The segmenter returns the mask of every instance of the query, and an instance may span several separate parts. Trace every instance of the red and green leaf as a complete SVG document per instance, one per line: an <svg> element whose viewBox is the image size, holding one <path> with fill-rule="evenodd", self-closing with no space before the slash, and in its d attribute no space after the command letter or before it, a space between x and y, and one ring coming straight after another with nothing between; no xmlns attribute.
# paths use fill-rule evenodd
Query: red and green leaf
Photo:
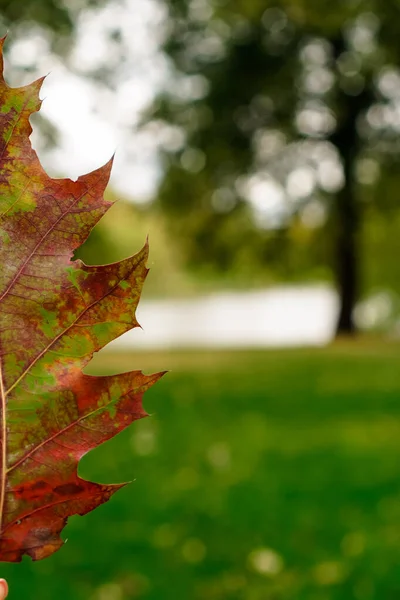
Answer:
<svg viewBox="0 0 400 600"><path fill-rule="evenodd" d="M60 534L70 514L85 514L110 498L122 485L103 485L82 480L76 472L82 456L146 414L142 406L142 395L162 374L147 376L138 371L105 377L88 376L82 372L95 352L123 333L137 326L135 312L146 275L147 245L135 256L111 265L87 266L79 260L72 260L73 253L85 240L94 226L112 204L102 197L110 175L111 163L75 181L51 178L45 173L29 140L31 129L29 118L40 106L39 94L42 79L26 87L13 89L7 86L2 75L2 54L4 39L0 41L1 57L0 92L0 474L0 561L19 561L24 553L36 560L49 556L63 544Z"/></svg>

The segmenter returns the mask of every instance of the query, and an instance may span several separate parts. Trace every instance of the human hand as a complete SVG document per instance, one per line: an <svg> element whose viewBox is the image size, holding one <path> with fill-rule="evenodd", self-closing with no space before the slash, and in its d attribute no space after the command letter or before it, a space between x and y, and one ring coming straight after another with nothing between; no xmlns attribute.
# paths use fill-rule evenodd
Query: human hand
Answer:
<svg viewBox="0 0 400 600"><path fill-rule="evenodd" d="M0 579L0 600L5 600L8 595L8 586L7 582L3 579Z"/></svg>

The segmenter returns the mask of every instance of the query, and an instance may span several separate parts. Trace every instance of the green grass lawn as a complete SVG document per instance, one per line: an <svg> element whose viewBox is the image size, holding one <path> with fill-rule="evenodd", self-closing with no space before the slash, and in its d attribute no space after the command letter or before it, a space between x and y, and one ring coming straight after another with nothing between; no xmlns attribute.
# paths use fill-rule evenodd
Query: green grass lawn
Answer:
<svg viewBox="0 0 400 600"><path fill-rule="evenodd" d="M151 354L99 357L92 369L97 372L112 372L143 367L146 372L168 368L172 371L147 394L144 404L153 417L141 421L82 460L80 475L104 482L136 481L117 494L110 502L89 515L72 518L64 533L69 542L56 555L39 563L3 564L0 574L10 581L12 600L126 600L395 600L400 598L400 346L393 344L341 344L322 350Z"/></svg>

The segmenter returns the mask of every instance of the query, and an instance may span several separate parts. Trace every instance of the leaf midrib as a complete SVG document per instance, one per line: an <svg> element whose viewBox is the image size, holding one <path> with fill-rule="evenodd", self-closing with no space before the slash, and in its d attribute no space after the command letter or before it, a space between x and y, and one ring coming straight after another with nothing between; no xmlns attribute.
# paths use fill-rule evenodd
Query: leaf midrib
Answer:
<svg viewBox="0 0 400 600"><path fill-rule="evenodd" d="M3 518L5 494L6 464L7 456L6 406L6 397L4 387L2 363L2 359L0 357L0 408L1 412L0 421L0 442L1 446L0 455L0 467L1 471L0 476L0 533L2 530ZM3 158L14 132L27 105L32 96L30 94L26 99L21 110L17 116L5 144L0 157L0 161ZM8 211L7 209L0 217L3 217ZM23 193L25 193L30 181L29 181ZM21 194L18 199L19 201L23 194ZM1 300L5 294L3 294L0 299ZM10 287L6 291L7 294Z"/></svg>
<svg viewBox="0 0 400 600"><path fill-rule="evenodd" d="M2 362L0 358L0 408L1 412L0 421L0 442L1 446L0 467L1 471L0 476L0 533L2 530L3 515L4 509L5 489L7 448L6 441L6 399L4 389L2 366Z"/></svg>

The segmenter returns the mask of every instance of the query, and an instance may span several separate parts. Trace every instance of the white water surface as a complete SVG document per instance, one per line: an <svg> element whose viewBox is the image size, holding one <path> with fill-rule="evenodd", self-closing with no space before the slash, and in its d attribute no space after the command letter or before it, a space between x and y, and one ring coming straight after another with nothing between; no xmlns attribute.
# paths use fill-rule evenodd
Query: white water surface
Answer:
<svg viewBox="0 0 400 600"><path fill-rule="evenodd" d="M137 328L125 334L110 344L107 349L119 350L136 349L203 348L215 348L317 346L325 345L333 338L338 312L338 299L334 291L326 286L284 286L264 290L247 292L224 292L193 299L161 300L141 301L137 311L137 317L143 329Z"/></svg>

